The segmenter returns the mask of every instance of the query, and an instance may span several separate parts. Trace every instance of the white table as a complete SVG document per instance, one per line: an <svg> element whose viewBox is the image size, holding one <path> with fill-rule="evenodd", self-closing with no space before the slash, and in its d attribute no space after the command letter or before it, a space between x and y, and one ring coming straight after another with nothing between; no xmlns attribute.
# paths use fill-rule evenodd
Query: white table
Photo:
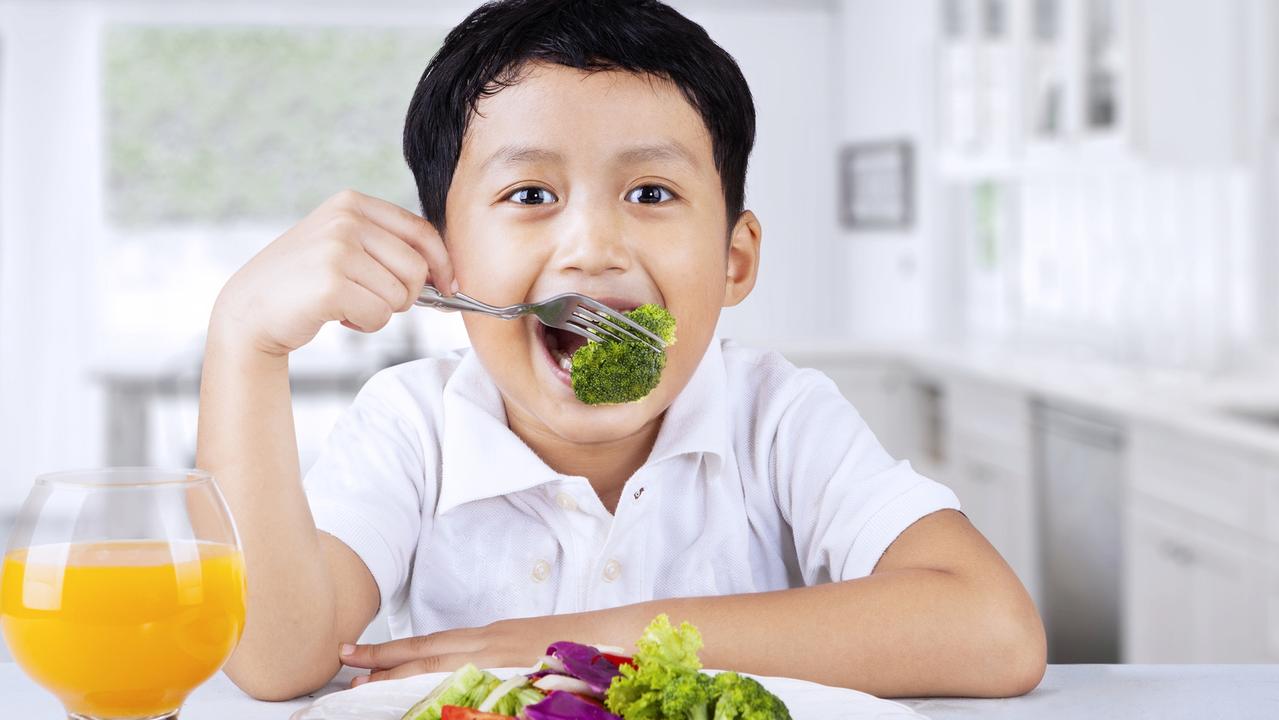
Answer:
<svg viewBox="0 0 1279 720"><path fill-rule="evenodd" d="M909 700L905 703L934 720L973 718L996 720L1005 718L1114 720L1274 720L1279 717L1279 665L1154 666L1144 665L1052 665L1040 687L1025 697L1002 700L945 699ZM195 692L182 711L182 720L284 720L308 702L309 698L279 703L264 703L247 698L221 674ZM0 663L0 716L25 720L62 719L61 707L52 697L29 681L12 662ZM322 692L342 689L352 673L346 670Z"/></svg>

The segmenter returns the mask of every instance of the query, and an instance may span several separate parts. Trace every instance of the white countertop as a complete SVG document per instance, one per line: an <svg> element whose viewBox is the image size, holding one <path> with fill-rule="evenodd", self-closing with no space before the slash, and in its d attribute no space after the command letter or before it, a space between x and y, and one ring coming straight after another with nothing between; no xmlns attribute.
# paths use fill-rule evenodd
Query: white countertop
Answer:
<svg viewBox="0 0 1279 720"><path fill-rule="evenodd" d="M1041 351L1037 352L994 345L948 345L944 343L888 345L862 345L835 341L778 346L780 352L797 363L851 359L904 365L924 377L969 379L996 384L1051 403L1058 402L1112 416L1119 421L1133 420L1149 423L1222 442L1279 462L1279 426L1240 418L1224 410L1229 407L1279 413L1279 368L1261 366L1235 373L1209 374L1138 367Z"/></svg>
<svg viewBox="0 0 1279 720"><path fill-rule="evenodd" d="M1158 720L1273 720L1279 717L1279 665L1051 665L1041 686L1025 697L1000 700L948 699L907 700L903 702L933 720L980 718L987 720L1022 718L1037 720L1087 719ZM181 713L182 720L287 720L292 713L306 705L310 698L278 703L256 702L243 694L221 673L194 693ZM13 662L0 662L0 696L3 700L4 717L29 720L62 718L62 710L54 698L25 677ZM352 673L345 671L320 694L342 689Z"/></svg>

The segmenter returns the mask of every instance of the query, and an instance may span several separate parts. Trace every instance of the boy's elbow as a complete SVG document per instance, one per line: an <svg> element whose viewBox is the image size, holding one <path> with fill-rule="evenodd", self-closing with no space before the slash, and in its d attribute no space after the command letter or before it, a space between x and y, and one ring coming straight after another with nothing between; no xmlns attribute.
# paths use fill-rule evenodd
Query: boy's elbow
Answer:
<svg viewBox="0 0 1279 720"><path fill-rule="evenodd" d="M998 697L1012 697L1027 694L1036 688L1043 679L1047 665L1047 652L1045 631L1039 614L1027 597L1026 607L1014 612L1003 614L996 622L997 627L991 635L998 640L990 644L991 652L990 695Z"/></svg>
<svg viewBox="0 0 1279 720"><path fill-rule="evenodd" d="M305 671L291 672L266 663L252 663L246 658L233 657L224 668L225 675L243 692L256 700L274 702L290 700L315 691L323 687L336 674L336 668L332 671L316 666Z"/></svg>
<svg viewBox="0 0 1279 720"><path fill-rule="evenodd" d="M1005 697L1012 697L1024 695L1038 687L1046 672L1046 651L1042 643L1036 644L1030 638L1017 651L1004 679L1005 685L1004 691L999 694Z"/></svg>

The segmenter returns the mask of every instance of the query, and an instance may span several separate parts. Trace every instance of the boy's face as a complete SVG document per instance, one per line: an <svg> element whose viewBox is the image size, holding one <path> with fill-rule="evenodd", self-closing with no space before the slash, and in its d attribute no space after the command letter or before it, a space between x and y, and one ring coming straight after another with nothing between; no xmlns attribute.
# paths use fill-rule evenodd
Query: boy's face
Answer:
<svg viewBox="0 0 1279 720"><path fill-rule="evenodd" d="M747 239L729 246L725 203L708 133L700 116L671 83L624 72L586 73L559 65L538 64L527 67L521 81L482 100L469 126L446 202L447 247L463 292L494 306L539 301L564 292L581 292L623 311L648 302L666 306L677 320L677 342L668 348L668 362L659 387L637 404L588 406L577 399L553 349L564 341L531 317L513 322L468 313L463 318L476 353L504 396L509 422L572 442L588 443L620 439L638 432L665 411L693 373L711 339L721 307L740 301L753 285L759 228L748 212L732 233Z"/></svg>

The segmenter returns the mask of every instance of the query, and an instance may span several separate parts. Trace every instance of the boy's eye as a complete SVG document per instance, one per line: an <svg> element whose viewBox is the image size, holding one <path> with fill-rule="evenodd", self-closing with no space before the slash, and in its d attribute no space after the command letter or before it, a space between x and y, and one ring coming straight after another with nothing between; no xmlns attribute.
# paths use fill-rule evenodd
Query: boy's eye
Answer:
<svg viewBox="0 0 1279 720"><path fill-rule="evenodd" d="M556 196L548 190L538 187L527 187L516 190L506 198L519 204L532 205L537 205L551 203L557 201Z"/></svg>
<svg viewBox="0 0 1279 720"><path fill-rule="evenodd" d="M627 201L648 204L655 204L670 200L674 198L673 193L666 188L658 185L645 185L634 189L629 192L626 197Z"/></svg>

